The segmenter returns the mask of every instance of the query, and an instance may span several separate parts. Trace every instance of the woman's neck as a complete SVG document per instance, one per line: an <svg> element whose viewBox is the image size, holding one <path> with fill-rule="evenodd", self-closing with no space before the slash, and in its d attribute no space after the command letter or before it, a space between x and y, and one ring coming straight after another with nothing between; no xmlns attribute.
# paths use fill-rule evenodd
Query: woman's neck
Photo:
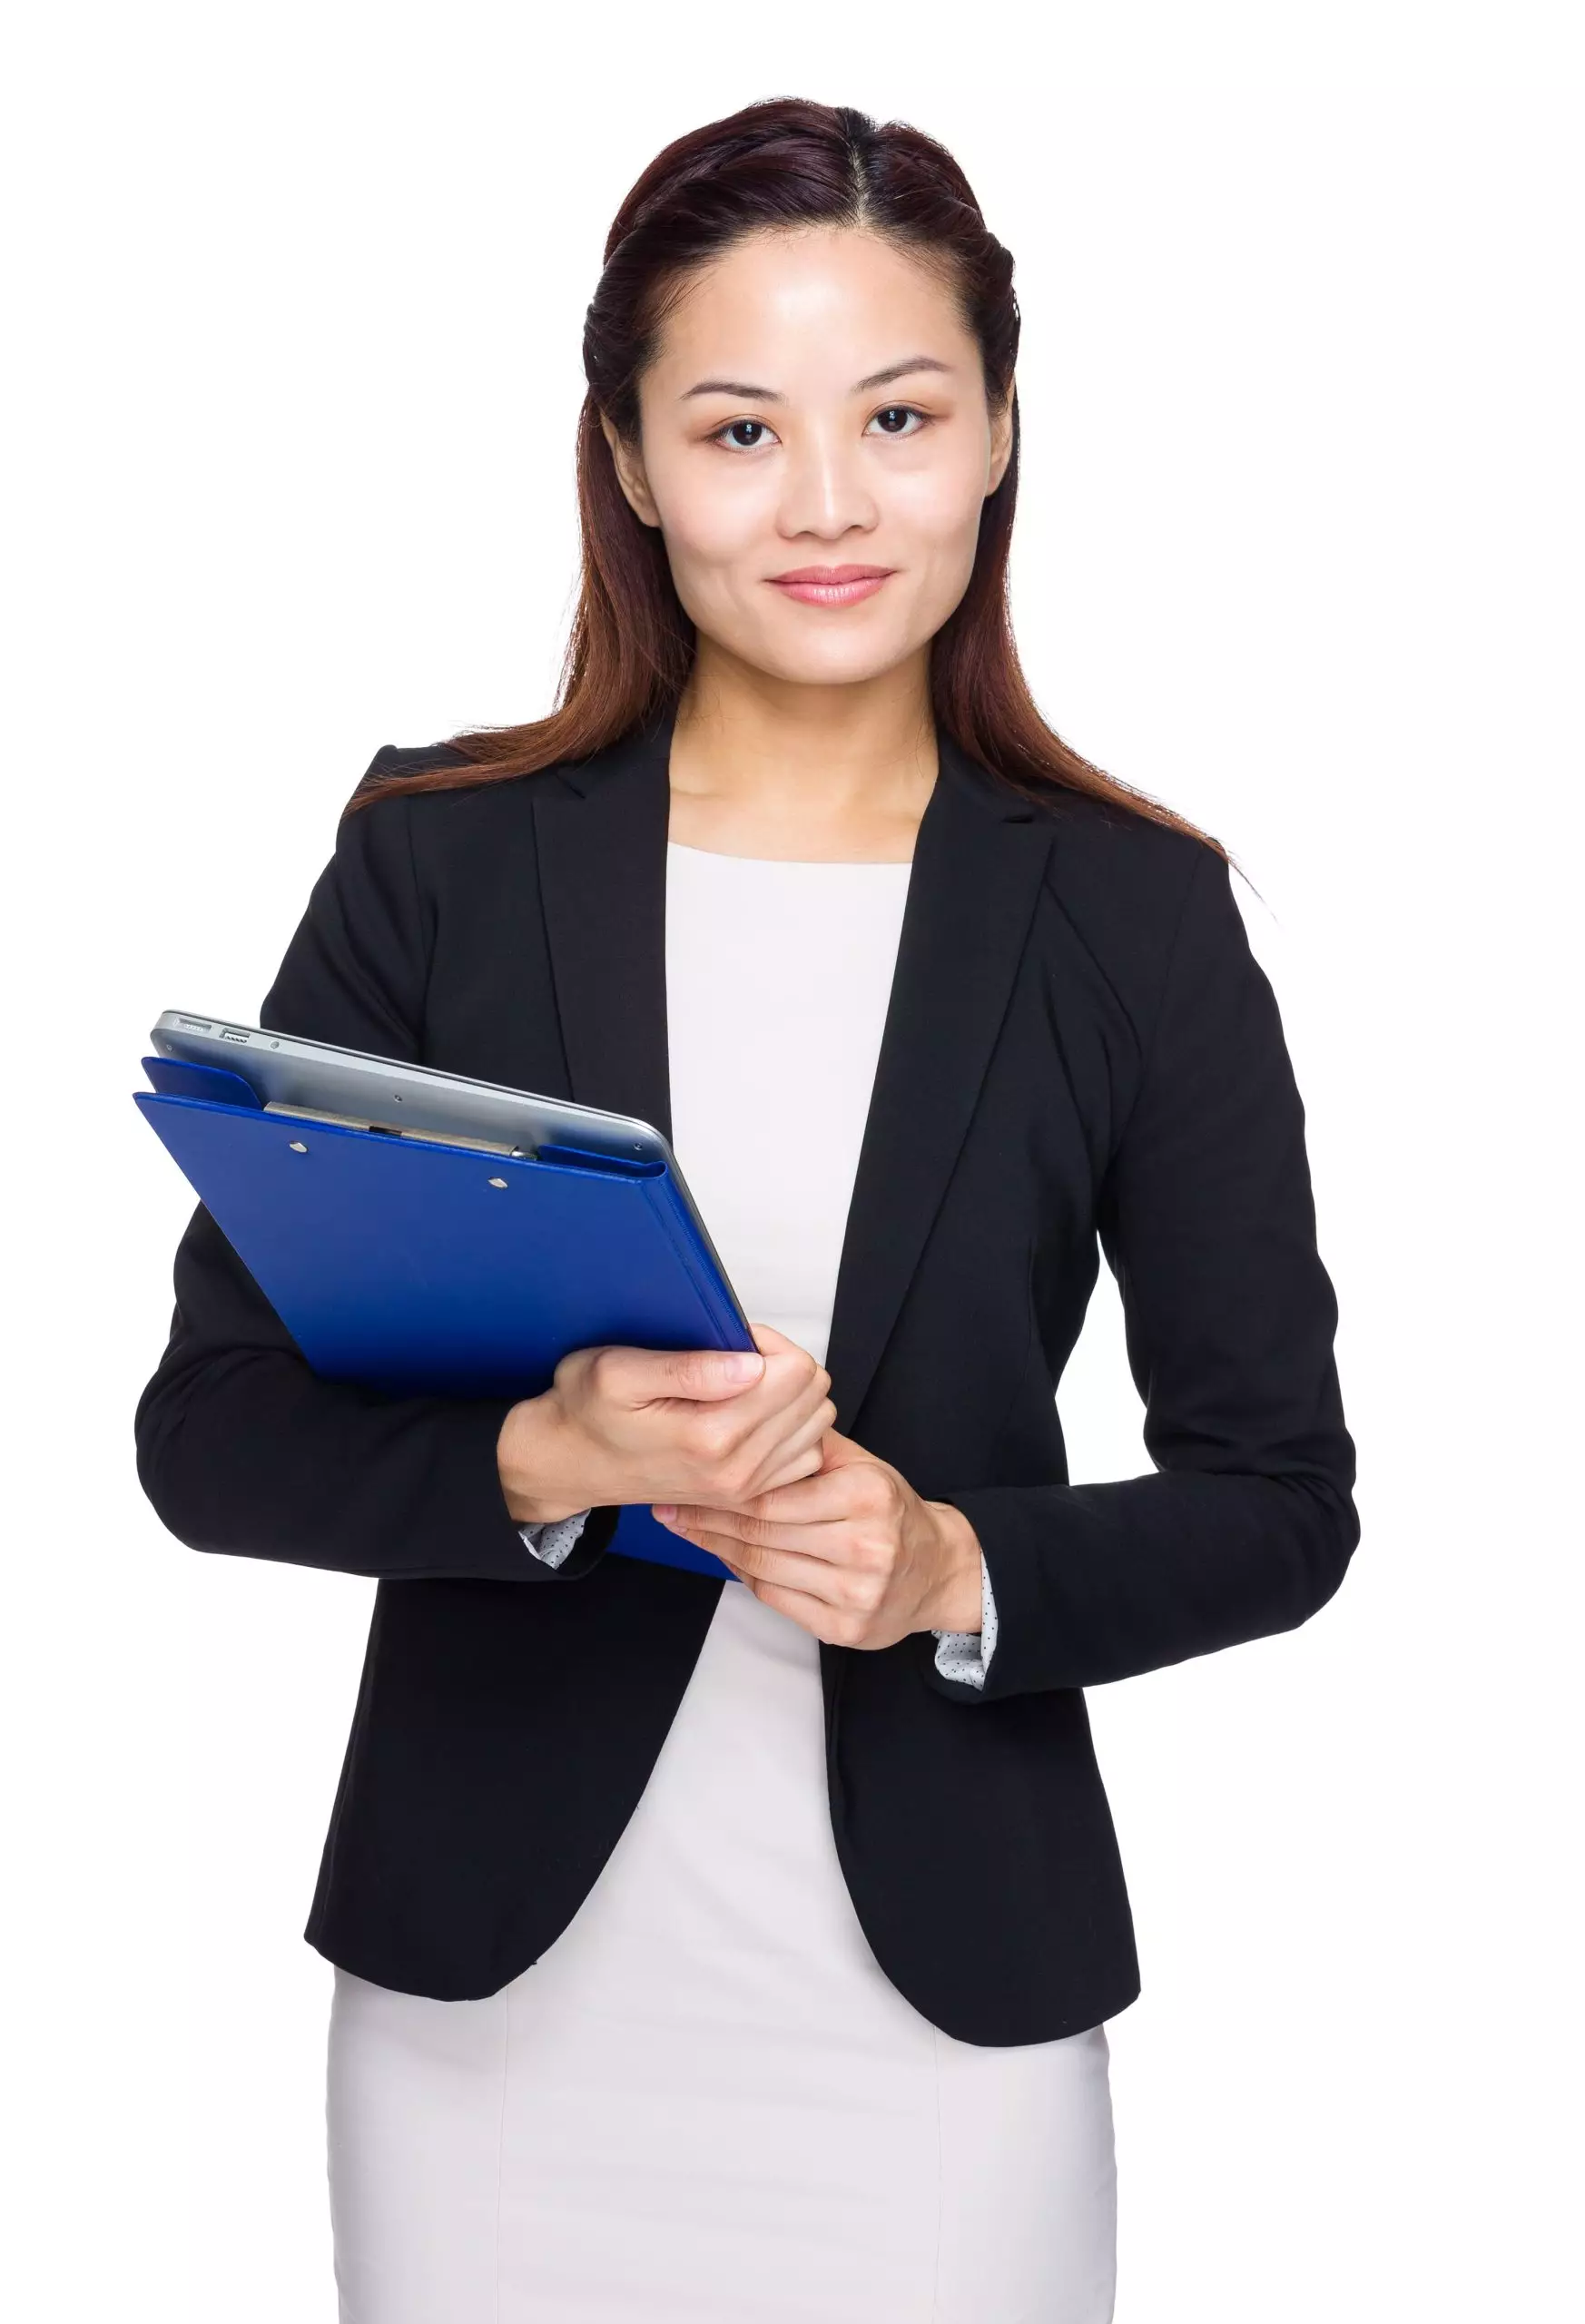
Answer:
<svg viewBox="0 0 1585 2324"><path fill-rule="evenodd" d="M727 854L852 862L907 862L938 773L936 742L922 668L907 665L870 683L826 686L795 685L704 654L679 704L671 746L669 838L682 844Z"/></svg>

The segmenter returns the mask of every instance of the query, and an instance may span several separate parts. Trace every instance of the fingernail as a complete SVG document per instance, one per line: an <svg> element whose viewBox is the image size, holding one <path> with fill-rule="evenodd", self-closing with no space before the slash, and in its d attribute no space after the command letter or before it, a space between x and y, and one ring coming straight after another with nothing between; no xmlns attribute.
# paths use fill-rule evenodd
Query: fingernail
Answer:
<svg viewBox="0 0 1585 2324"><path fill-rule="evenodd" d="M763 1369L764 1360L763 1355L756 1353L736 1352L728 1355L724 1367L729 1379L744 1381L758 1377Z"/></svg>
<svg viewBox="0 0 1585 2324"><path fill-rule="evenodd" d="M663 1521L668 1521L675 1518L677 1512L677 1504L652 1504L652 1514L657 1519Z"/></svg>

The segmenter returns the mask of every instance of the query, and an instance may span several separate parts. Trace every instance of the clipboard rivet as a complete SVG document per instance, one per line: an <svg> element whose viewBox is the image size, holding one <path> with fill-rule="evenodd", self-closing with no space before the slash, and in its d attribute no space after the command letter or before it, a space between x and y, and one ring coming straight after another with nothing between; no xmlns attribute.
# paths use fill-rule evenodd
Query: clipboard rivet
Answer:
<svg viewBox="0 0 1585 2324"><path fill-rule="evenodd" d="M292 1140L289 1142L290 1150L296 1153L306 1153L308 1149L305 1143L300 1140Z"/></svg>
<svg viewBox="0 0 1585 2324"><path fill-rule="evenodd" d="M492 1177L488 1182L491 1187L505 1189L508 1184L507 1180L499 1177Z"/></svg>

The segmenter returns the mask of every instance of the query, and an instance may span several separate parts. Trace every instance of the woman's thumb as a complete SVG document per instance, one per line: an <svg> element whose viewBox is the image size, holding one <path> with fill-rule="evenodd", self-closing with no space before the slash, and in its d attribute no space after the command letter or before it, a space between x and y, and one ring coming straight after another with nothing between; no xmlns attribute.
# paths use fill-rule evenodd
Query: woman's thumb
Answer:
<svg viewBox="0 0 1585 2324"><path fill-rule="evenodd" d="M668 1354L664 1361L665 1393L694 1400L723 1399L737 1393L762 1376L766 1360L756 1352L702 1350L685 1350Z"/></svg>

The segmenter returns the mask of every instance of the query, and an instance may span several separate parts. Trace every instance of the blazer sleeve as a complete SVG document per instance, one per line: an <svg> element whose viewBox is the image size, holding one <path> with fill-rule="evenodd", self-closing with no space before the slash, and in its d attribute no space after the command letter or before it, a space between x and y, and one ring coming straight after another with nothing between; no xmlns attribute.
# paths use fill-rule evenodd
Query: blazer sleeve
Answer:
<svg viewBox="0 0 1585 2324"><path fill-rule="evenodd" d="M1337 1311L1332 1285L1320 1259L1301 1105L1272 988L1252 953L1224 859L1202 846L1195 860L1136 1096L1099 1192L1098 1236L1120 1291L1129 1366L1145 1406L1144 1440L1156 1473L1096 1484L974 1487L945 1495L968 1516L980 1540L999 1616L997 1649L982 1687L970 1690L927 1669L929 1681L964 1703L1119 1679L1301 1624L1338 1590L1358 1539L1354 1446L1344 1424L1334 1352Z"/></svg>
<svg viewBox="0 0 1585 2324"><path fill-rule="evenodd" d="M175 1306L167 1345L135 1408L136 1471L145 1493L169 1531L190 1547L383 1578L477 1578L557 1588L598 1561L616 1527L616 1508L594 1509L566 1558L554 1567L532 1557L502 1492L495 1448L512 1399L391 1394L317 1375L203 1204L198 1205L174 1254ZM419 1063L428 941L411 847L409 799L398 793L346 815L258 1018L261 1026Z"/></svg>

